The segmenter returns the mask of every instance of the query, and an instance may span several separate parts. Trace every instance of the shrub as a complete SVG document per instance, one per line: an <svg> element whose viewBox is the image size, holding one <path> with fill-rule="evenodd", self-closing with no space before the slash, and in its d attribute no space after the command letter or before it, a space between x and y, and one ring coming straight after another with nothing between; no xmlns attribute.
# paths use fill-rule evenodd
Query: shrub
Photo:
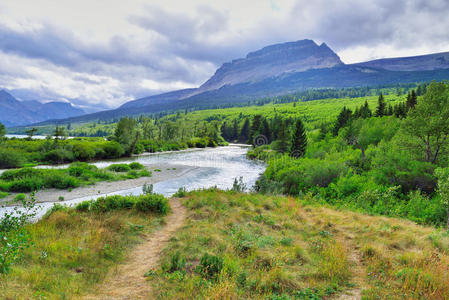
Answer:
<svg viewBox="0 0 449 300"><path fill-rule="evenodd" d="M169 210L169 205L168 201L163 195L155 194L150 194L148 195L141 195L138 199L136 203L136 208L138 211L145 212L153 212L161 214L167 214Z"/></svg>
<svg viewBox="0 0 449 300"><path fill-rule="evenodd" d="M34 177L32 178L26 178L15 180L9 183L9 191L14 192L32 192L41 189L44 185L43 179Z"/></svg>
<svg viewBox="0 0 449 300"><path fill-rule="evenodd" d="M96 152L94 148L88 144L84 143L83 144L79 143L74 145L72 150L73 152L74 158L78 160L90 160L94 158L96 154Z"/></svg>
<svg viewBox="0 0 449 300"><path fill-rule="evenodd" d="M1 149L0 152L0 168L15 168L20 167L24 164L24 160L22 155L18 152L7 149Z"/></svg>
<svg viewBox="0 0 449 300"><path fill-rule="evenodd" d="M90 203L90 210L97 212L106 212L118 209L131 209L135 204L135 196L130 196L112 195L114 196L102 197L98 198L97 200ZM81 209L85 209L86 204L83 204Z"/></svg>
<svg viewBox="0 0 449 300"><path fill-rule="evenodd" d="M129 164L129 167L134 170L139 170L144 169L144 166L141 164L137 162L133 162Z"/></svg>
<svg viewBox="0 0 449 300"><path fill-rule="evenodd" d="M187 192L185 187L180 187L176 193L172 195L174 196L173 197L183 198L184 197L187 195Z"/></svg>
<svg viewBox="0 0 449 300"><path fill-rule="evenodd" d="M74 156L72 152L62 149L56 149L48 152L44 154L44 160L53 163L60 164L58 163L70 162L74 160Z"/></svg>
<svg viewBox="0 0 449 300"><path fill-rule="evenodd" d="M114 141L111 141L106 143L102 146L104 153L104 158L118 158L122 156L125 152L122 146L118 143Z"/></svg>
<svg viewBox="0 0 449 300"><path fill-rule="evenodd" d="M26 199L26 195L22 193L19 193L21 194L17 194L14 198L14 201L17 202L19 202L20 200L20 202Z"/></svg>
<svg viewBox="0 0 449 300"><path fill-rule="evenodd" d="M202 275L207 278L212 279L216 279L217 277L220 273L223 268L223 260L221 257L210 255L206 252L202 257L200 261L199 270Z"/></svg>
<svg viewBox="0 0 449 300"><path fill-rule="evenodd" d="M107 169L114 172L127 172L131 170L130 166L126 164L113 164L109 166L108 165Z"/></svg>
<svg viewBox="0 0 449 300"><path fill-rule="evenodd" d="M78 203L75 207L75 208L77 211L86 212L90 210L90 208L92 201L85 201Z"/></svg>

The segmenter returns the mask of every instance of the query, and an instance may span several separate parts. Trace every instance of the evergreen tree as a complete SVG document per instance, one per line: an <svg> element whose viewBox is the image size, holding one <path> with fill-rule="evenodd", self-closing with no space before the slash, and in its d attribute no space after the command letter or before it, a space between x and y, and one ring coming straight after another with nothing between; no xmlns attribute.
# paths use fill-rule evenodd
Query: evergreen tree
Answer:
<svg viewBox="0 0 449 300"><path fill-rule="evenodd" d="M296 122L295 131L292 137L291 146L290 156L297 158L304 156L306 151L307 143L307 138L304 126L301 120L299 118Z"/></svg>
<svg viewBox="0 0 449 300"><path fill-rule="evenodd" d="M386 110L386 115L390 116L393 115L393 108L391 104L388 106L387 112Z"/></svg>
<svg viewBox="0 0 449 300"><path fill-rule="evenodd" d="M372 116L372 112L367 101L365 101L364 105L360 108L359 113L360 117L364 119L366 118L370 118Z"/></svg>
<svg viewBox="0 0 449 300"><path fill-rule="evenodd" d="M239 141L239 142L244 143L248 143L249 136L250 132L250 123L248 118L246 118L240 132Z"/></svg>
<svg viewBox="0 0 449 300"><path fill-rule="evenodd" d="M375 114L376 117L381 117L385 115L386 105L383 94L381 93L379 96L378 101L378 105Z"/></svg>
<svg viewBox="0 0 449 300"><path fill-rule="evenodd" d="M417 93L413 89L411 93L407 98L407 108L410 109L414 108L417 103Z"/></svg>
<svg viewBox="0 0 449 300"><path fill-rule="evenodd" d="M270 127L266 118L265 117L262 121L262 122L259 129L259 133L265 136L268 143L271 143L271 132Z"/></svg>
<svg viewBox="0 0 449 300"><path fill-rule="evenodd" d="M289 135L287 126L286 122L281 121L278 134L278 139L277 148L276 150L282 153L286 153L289 149Z"/></svg>
<svg viewBox="0 0 449 300"><path fill-rule="evenodd" d="M261 125L262 121L262 116L260 115L255 115L253 118L250 131L249 139L250 143L254 146L255 141L254 140L257 136L259 133L259 129Z"/></svg>
<svg viewBox="0 0 449 300"><path fill-rule="evenodd" d="M0 139L4 137L6 134L6 129L4 125L5 124L0 123Z"/></svg>
<svg viewBox="0 0 449 300"><path fill-rule="evenodd" d="M238 121L239 120L235 119L233 121L233 127L232 131L231 140L233 140L233 141L238 139L239 135L239 126Z"/></svg>
<svg viewBox="0 0 449 300"><path fill-rule="evenodd" d="M337 136L340 129L341 128L345 127L352 115L352 111L351 110L344 107L337 118L337 120L334 126L333 131L333 135L336 136Z"/></svg>

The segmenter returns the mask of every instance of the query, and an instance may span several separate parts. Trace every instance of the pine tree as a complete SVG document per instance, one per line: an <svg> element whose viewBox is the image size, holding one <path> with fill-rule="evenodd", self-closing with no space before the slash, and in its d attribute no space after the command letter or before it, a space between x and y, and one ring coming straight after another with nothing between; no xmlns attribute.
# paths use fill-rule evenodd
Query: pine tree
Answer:
<svg viewBox="0 0 449 300"><path fill-rule="evenodd" d="M377 117L381 117L385 115L386 105L383 94L382 93L379 95L378 102L378 106L376 110L375 116Z"/></svg>
<svg viewBox="0 0 449 300"><path fill-rule="evenodd" d="M299 118L296 122L295 131L292 138L290 156L297 158L304 156L306 151L307 143L307 138L304 126L301 120Z"/></svg>
<svg viewBox="0 0 449 300"><path fill-rule="evenodd" d="M407 97L407 108L410 109L414 108L417 103L417 94L414 89L413 91L412 89L411 95L410 93L410 97Z"/></svg>
<svg viewBox="0 0 449 300"><path fill-rule="evenodd" d="M286 153L287 152L289 147L288 143L289 137L288 130L286 122L281 121L278 134L278 141L277 150L282 153Z"/></svg>
<svg viewBox="0 0 449 300"><path fill-rule="evenodd" d="M388 106L388 108L386 114L386 115L390 116L393 115L393 108L391 104Z"/></svg>
<svg viewBox="0 0 449 300"><path fill-rule="evenodd" d="M259 129L259 133L266 137L267 143L271 143L271 132L270 127L266 118L265 117L262 121L262 122Z"/></svg>
<svg viewBox="0 0 449 300"><path fill-rule="evenodd" d="M372 116L372 112L367 101L366 100L364 104L361 108L359 112L361 118L365 119L366 118L370 118Z"/></svg>
<svg viewBox="0 0 449 300"><path fill-rule="evenodd" d="M350 119L352 115L352 111L351 110L344 107L337 118L337 120L334 126L333 131L333 135L336 136L337 136L340 129L344 127L348 122Z"/></svg>
<svg viewBox="0 0 449 300"><path fill-rule="evenodd" d="M262 116L260 115L255 115L253 118L250 131L249 137L249 141L253 146L255 145L255 141L254 140L257 136L259 134L259 130L262 120Z"/></svg>
<svg viewBox="0 0 449 300"><path fill-rule="evenodd" d="M249 120L250 119L246 118L242 127L239 138L239 142L246 143L248 143L249 135L250 131L250 127Z"/></svg>
<svg viewBox="0 0 449 300"><path fill-rule="evenodd" d="M238 139L239 133L239 125L237 119L234 119L233 124L232 132L231 136L231 140L235 141L236 140Z"/></svg>

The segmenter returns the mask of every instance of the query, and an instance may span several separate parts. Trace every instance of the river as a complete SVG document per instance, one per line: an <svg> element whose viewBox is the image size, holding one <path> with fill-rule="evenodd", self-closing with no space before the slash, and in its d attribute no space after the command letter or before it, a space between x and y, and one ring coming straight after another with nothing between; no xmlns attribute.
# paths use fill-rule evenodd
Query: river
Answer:
<svg viewBox="0 0 449 300"><path fill-rule="evenodd" d="M231 145L224 147L198 149L175 152L145 154L129 158L125 158L116 160L102 161L91 163L97 166L103 168L111 164L119 162L124 163L128 163L136 161L146 165L151 164L160 164L183 165L191 166L196 168L189 172L178 177L159 182L154 184L154 192L162 194L166 196L170 196L183 186L186 190L190 190L213 187L215 186L221 189L228 189L232 187L235 178L242 177L243 181L248 189L252 188L259 175L265 170L265 165L259 162L246 159L247 146L239 145ZM98 194L90 196L79 198L68 201L62 201L57 203L68 205L72 205L87 200L95 199L107 194ZM37 218L40 218L49 208L53 206L54 202L44 202L38 204ZM131 188L133 189L122 190L106 195L113 195L115 194L126 195L130 194L137 195L142 193L142 187ZM12 207L0 208L0 217L7 211L13 211ZM48 168L50 167L61 168L67 167L67 165L61 165L59 166L40 166Z"/></svg>

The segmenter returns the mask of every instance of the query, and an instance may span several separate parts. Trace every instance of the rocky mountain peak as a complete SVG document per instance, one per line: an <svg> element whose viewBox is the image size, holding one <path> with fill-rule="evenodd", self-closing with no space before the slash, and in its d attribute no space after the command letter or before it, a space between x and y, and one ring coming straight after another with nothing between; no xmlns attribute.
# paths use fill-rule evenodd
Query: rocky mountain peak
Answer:
<svg viewBox="0 0 449 300"><path fill-rule="evenodd" d="M245 58L234 60L231 62L223 64L210 79L199 88L198 92L203 92L209 90L217 89L225 85L232 85L245 82L253 82L280 75L284 73L300 72L312 69L328 68L343 64L338 55L334 52L324 43L319 46L312 40L303 40L278 44L267 46L259 50L249 53Z"/></svg>

